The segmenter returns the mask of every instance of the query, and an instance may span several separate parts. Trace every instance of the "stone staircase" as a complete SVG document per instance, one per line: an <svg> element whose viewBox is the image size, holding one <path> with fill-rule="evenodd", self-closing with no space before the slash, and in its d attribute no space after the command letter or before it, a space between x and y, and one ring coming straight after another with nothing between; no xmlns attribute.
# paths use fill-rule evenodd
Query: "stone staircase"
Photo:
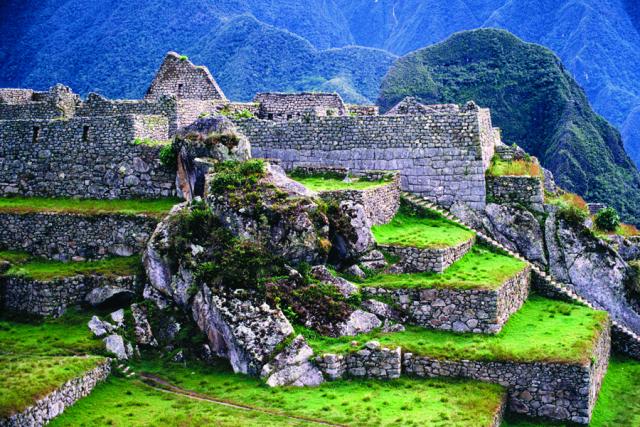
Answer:
<svg viewBox="0 0 640 427"><path fill-rule="evenodd" d="M464 222L443 208L425 198L409 193L403 192L402 196L404 199L419 206L438 212L446 218L456 223L466 227L476 232L477 238L494 248L499 249L507 253L511 256L525 262L530 262L518 253L511 250L496 240L479 230ZM632 357L640 359L640 336L615 319L611 319L612 325L612 334L613 342L616 347ZM558 281L551 275L546 272L533 263L530 263L533 272L542 280L546 287L551 289L560 296L564 297L572 301L577 302L595 310L600 310L590 302L576 293L567 285Z"/></svg>

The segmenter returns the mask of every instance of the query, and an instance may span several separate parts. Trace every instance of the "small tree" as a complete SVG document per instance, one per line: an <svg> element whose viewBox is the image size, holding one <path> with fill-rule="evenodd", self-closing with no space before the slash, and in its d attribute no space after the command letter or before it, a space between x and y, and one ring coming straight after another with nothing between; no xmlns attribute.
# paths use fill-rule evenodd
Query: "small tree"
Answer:
<svg viewBox="0 0 640 427"><path fill-rule="evenodd" d="M596 214L595 219L595 223L597 228L601 230L611 232L615 231L620 224L620 219L618 214L614 208L608 207L601 210Z"/></svg>

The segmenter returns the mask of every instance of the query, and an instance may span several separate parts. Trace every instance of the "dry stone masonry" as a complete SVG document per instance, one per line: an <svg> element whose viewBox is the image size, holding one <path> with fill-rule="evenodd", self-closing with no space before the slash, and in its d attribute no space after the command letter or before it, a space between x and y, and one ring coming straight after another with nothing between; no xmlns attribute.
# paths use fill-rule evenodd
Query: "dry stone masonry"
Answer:
<svg viewBox="0 0 640 427"><path fill-rule="evenodd" d="M320 369L328 380L336 380L346 378L367 378L384 379L386 380L399 378L401 374L401 351L400 346L394 349L384 348L376 341L371 341L366 344L363 349L345 354L325 354L317 357L316 362Z"/></svg>
<svg viewBox="0 0 640 427"><path fill-rule="evenodd" d="M22 412L12 415L5 419L0 419L0 427L24 427L41 426L46 424L54 418L61 414L66 408L72 405L78 400L90 394L96 385L107 378L111 371L110 362L107 360L95 368L87 372L81 377L68 381L61 387L55 390L37 401Z"/></svg>
<svg viewBox="0 0 640 427"><path fill-rule="evenodd" d="M512 204L519 205L538 212L544 212L544 186L542 177L516 176L487 176L487 196L493 203L504 204Z"/></svg>
<svg viewBox="0 0 640 427"><path fill-rule="evenodd" d="M392 305L409 323L429 328L459 332L488 333L498 333L504 324L514 312L518 311L527 298L529 293L530 268L526 267L522 271L506 281L502 286L495 290L483 289L472 289L468 290L440 288L426 289L388 289L377 287L363 287L362 292L364 297L391 301Z"/></svg>
<svg viewBox="0 0 640 427"><path fill-rule="evenodd" d="M399 264L405 273L416 272L433 272L442 273L452 264L461 258L471 249L475 242L475 238L472 237L467 241L454 246L443 248L420 248L416 247L387 245L378 244L378 248L383 250L392 255L399 257Z"/></svg>
<svg viewBox="0 0 640 427"><path fill-rule="evenodd" d="M158 220L149 216L116 214L84 215L41 212L43 213L0 213L0 246L7 249L24 251L37 256L66 261L76 257L80 257L89 260L101 259L110 256L128 256L142 252L148 239L156 227Z"/></svg>

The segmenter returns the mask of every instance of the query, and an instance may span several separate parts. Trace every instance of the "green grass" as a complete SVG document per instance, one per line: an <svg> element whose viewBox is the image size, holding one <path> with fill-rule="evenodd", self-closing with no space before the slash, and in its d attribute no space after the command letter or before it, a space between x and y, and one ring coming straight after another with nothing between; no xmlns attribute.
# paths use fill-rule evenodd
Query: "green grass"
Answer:
<svg viewBox="0 0 640 427"><path fill-rule="evenodd" d="M435 216L432 218L424 218L407 214L400 211L388 224L373 226L372 231L377 243L386 245L401 246L405 246L435 249L456 246L472 239L475 234L471 231L451 221L439 216Z"/></svg>
<svg viewBox="0 0 640 427"><path fill-rule="evenodd" d="M58 198L43 198L37 197L31 198L14 197L10 198L0 198L0 213L36 213L41 212L70 213L88 215L120 214L129 215L146 215L159 218L163 218L175 204L179 203L180 199L172 198L145 200L101 200Z"/></svg>
<svg viewBox="0 0 640 427"><path fill-rule="evenodd" d="M0 356L0 415L0 419L23 410L36 400L45 396L71 379L79 377L85 372L97 366L105 358L96 356L80 357L14 356Z"/></svg>
<svg viewBox="0 0 640 427"><path fill-rule="evenodd" d="M487 174L493 176L516 176L541 177L542 171L539 165L531 159L528 159L507 161L494 157L492 160L490 168L487 170Z"/></svg>
<svg viewBox="0 0 640 427"><path fill-rule="evenodd" d="M172 144L172 140L159 140L148 138L135 138L133 142L135 146L136 145L143 145L153 147L159 147L166 146Z"/></svg>
<svg viewBox="0 0 640 427"><path fill-rule="evenodd" d="M69 426L77 427L82 426L96 427L105 426L137 427L146 426L182 427L193 426L218 426L222 427L251 426L301 426L310 424L272 415L232 408L209 402L195 400L155 390L139 382L112 377L95 388L89 396L79 401L47 425L52 427Z"/></svg>
<svg viewBox="0 0 640 427"><path fill-rule="evenodd" d="M341 353L356 350L370 340L378 340L383 346L394 347L401 346L405 351L438 359L535 362L542 361L566 363L589 363L594 341L606 325L607 313L577 305L533 296L508 321L498 335L459 334L445 331L432 330L416 327L407 327L407 331L396 333L383 333L378 331L353 337L329 338L299 327L316 353ZM355 347L350 344L353 340L359 344Z"/></svg>
<svg viewBox="0 0 640 427"><path fill-rule="evenodd" d="M134 367L136 371L154 373L183 388L228 401L341 424L366 426L381 425L395 425L488 426L505 390L499 386L472 381L436 379L419 380L404 378L392 381L340 381L326 383L318 387L299 388L295 387L269 388L256 379L232 373L227 364L203 365L193 362L187 366L150 361L146 361Z"/></svg>
<svg viewBox="0 0 640 427"><path fill-rule="evenodd" d="M28 262L22 264L14 265L5 273L6 276L15 277L24 277L41 281L46 281L79 275L99 274L108 277L129 276L134 275L140 271L141 267L140 257L136 255L128 257L115 257L102 260L79 262L63 262L40 259L34 259Z"/></svg>
<svg viewBox="0 0 640 427"><path fill-rule="evenodd" d="M302 184L310 190L318 192L344 190L364 190L378 187L389 184L391 182L387 180L374 181L360 180L353 177L351 182L344 182L343 179L318 176L309 176L307 177L295 177L294 179Z"/></svg>
<svg viewBox="0 0 640 427"><path fill-rule="evenodd" d="M467 254L447 268L443 273L435 273L431 272L399 274L379 274L358 282L359 286L365 286L387 288L446 288L462 290L477 289L486 289L493 290L499 288L507 280L523 270L527 264L512 257L493 252L484 247L475 245Z"/></svg>
<svg viewBox="0 0 640 427"><path fill-rule="evenodd" d="M25 252L19 251L0 251L0 261L6 261L12 264L22 264L30 260L32 256Z"/></svg>
<svg viewBox="0 0 640 427"><path fill-rule="evenodd" d="M592 415L591 427L609 427L636 426L640 425L640 389L637 384L640 377L640 362L622 357L615 354L610 360L609 367L603 382L598 399ZM542 420L534 420L510 416L503 422L502 427L558 427L566 424L553 423Z"/></svg>

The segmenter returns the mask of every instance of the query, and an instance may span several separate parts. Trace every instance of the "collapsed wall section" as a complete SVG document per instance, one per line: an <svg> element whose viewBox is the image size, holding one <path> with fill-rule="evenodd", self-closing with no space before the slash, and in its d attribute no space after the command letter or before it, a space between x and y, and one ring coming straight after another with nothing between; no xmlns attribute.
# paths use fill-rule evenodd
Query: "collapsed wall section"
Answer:
<svg viewBox="0 0 640 427"><path fill-rule="evenodd" d="M175 195L175 173L160 164L159 155L160 147L134 143L136 139L166 140L169 135L169 122L167 117L158 115L124 115L107 117L77 117L55 120L0 120L0 196L15 195L32 196L97 198L155 198Z"/></svg>
<svg viewBox="0 0 640 427"><path fill-rule="evenodd" d="M401 186L403 190L422 195L446 207L457 201L462 201L474 208L483 208L486 200L485 171L493 154L496 134L488 120L488 110L476 109L471 111L449 112L411 116L309 117L301 120L277 122L252 119L236 121L239 130L249 138L254 157L278 159L284 168L290 170L301 164L341 166L353 171L376 170L399 170L401 174Z"/></svg>

